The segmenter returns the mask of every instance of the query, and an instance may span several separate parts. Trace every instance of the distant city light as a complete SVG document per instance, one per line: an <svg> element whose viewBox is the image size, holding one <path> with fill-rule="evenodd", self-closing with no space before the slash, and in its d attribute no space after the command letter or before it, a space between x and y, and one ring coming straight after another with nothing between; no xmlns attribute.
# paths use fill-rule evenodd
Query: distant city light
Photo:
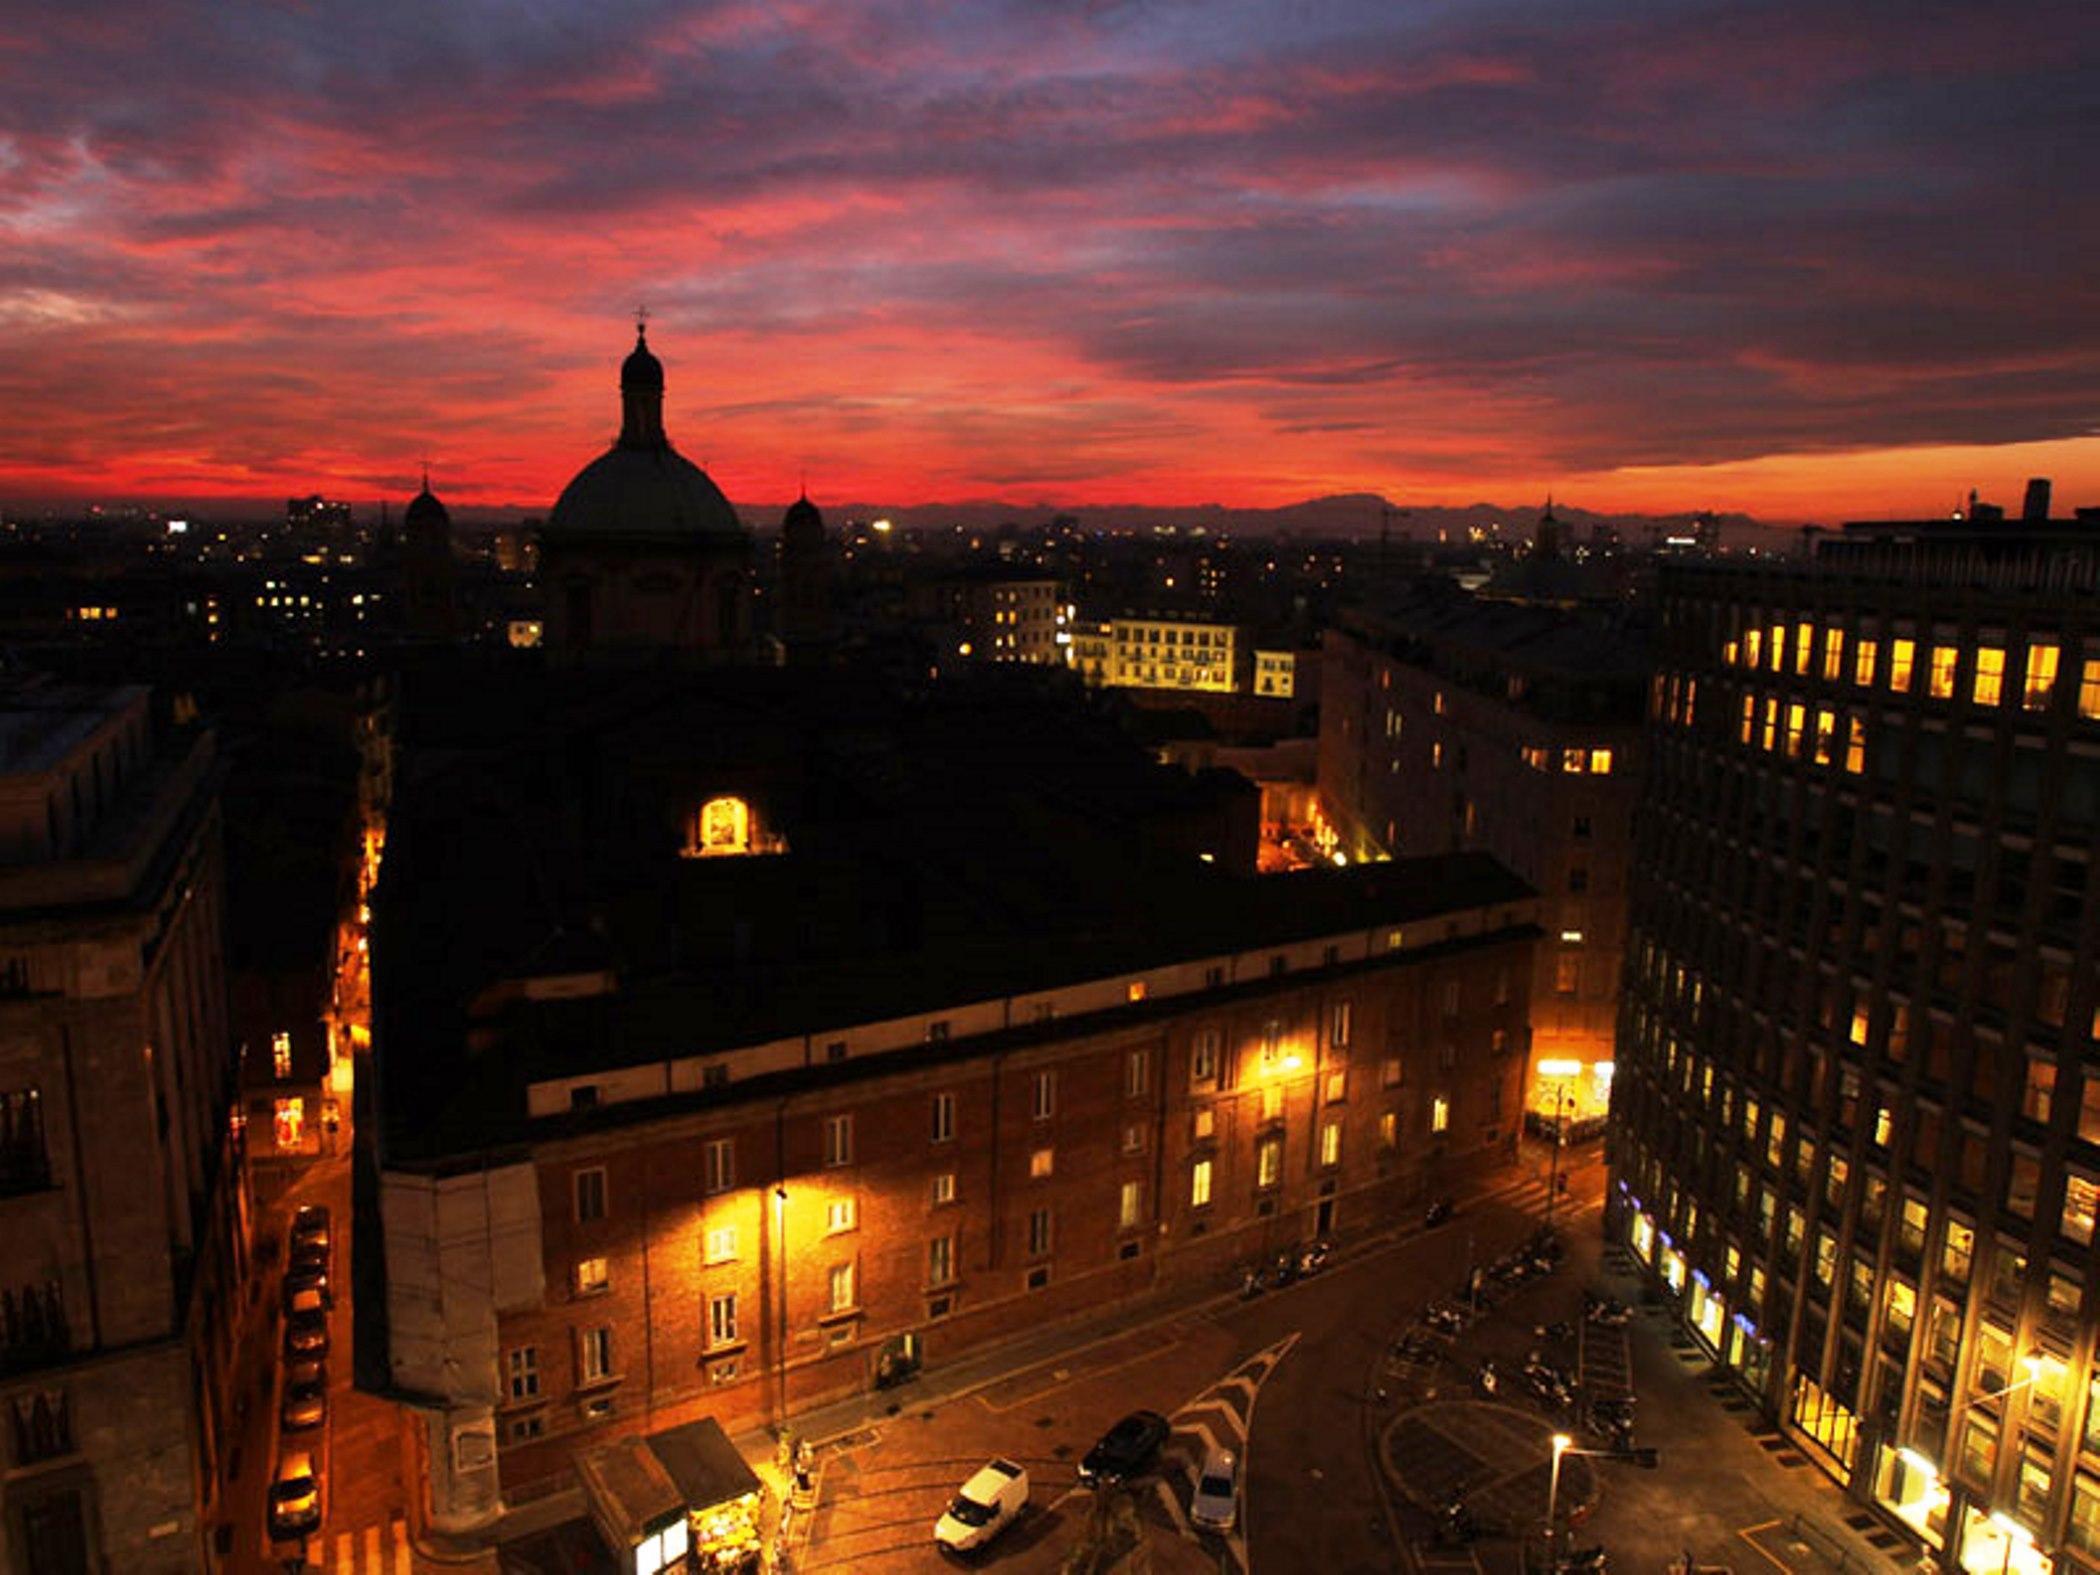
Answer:
<svg viewBox="0 0 2100 1575"><path fill-rule="evenodd" d="M190 522L186 519L169 519L166 523L167 533L171 535L180 535L187 534Z"/></svg>

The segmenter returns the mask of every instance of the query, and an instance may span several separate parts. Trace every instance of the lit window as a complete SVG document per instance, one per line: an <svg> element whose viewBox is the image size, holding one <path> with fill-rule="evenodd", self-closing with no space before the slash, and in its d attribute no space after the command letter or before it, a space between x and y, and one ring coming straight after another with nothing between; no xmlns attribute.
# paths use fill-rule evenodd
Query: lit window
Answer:
<svg viewBox="0 0 2100 1575"><path fill-rule="evenodd" d="M841 1199L828 1202L826 1216L826 1233L839 1233L854 1230L856 1220L856 1210L854 1201L850 1199Z"/></svg>
<svg viewBox="0 0 2100 1575"><path fill-rule="evenodd" d="M610 1377L613 1371L611 1360L611 1330L608 1326L579 1331L579 1364L582 1383L594 1383Z"/></svg>
<svg viewBox="0 0 2100 1575"><path fill-rule="evenodd" d="M2100 719L2100 660L2088 659L2083 663L2081 684L2078 701L2078 714L2086 719Z"/></svg>
<svg viewBox="0 0 2100 1575"><path fill-rule="evenodd" d="M276 1147L281 1150L297 1149L304 1140L304 1117L305 1101L302 1096L278 1097L274 1103L274 1139Z"/></svg>
<svg viewBox="0 0 2100 1575"><path fill-rule="evenodd" d="M1881 1106L1876 1109L1873 1141L1876 1146L1885 1147L1890 1143L1892 1129L1892 1115L1888 1106Z"/></svg>
<svg viewBox="0 0 2100 1575"><path fill-rule="evenodd" d="M1972 702L1979 706L1996 706L2002 702L2005 664L2005 653L2001 648L1981 647L1977 650L1975 669L1972 685Z"/></svg>
<svg viewBox="0 0 2100 1575"><path fill-rule="evenodd" d="M1215 1134L1215 1110L1207 1105L1196 1108L1192 1114L1192 1141L1201 1142L1211 1140Z"/></svg>
<svg viewBox="0 0 2100 1575"><path fill-rule="evenodd" d="M1875 680L1876 662L1878 646L1875 640L1862 639L1856 643L1854 657L1854 683L1862 687L1871 687Z"/></svg>
<svg viewBox="0 0 2100 1575"><path fill-rule="evenodd" d="M928 1284L936 1287L950 1284L954 1276L953 1237L932 1238L928 1243Z"/></svg>
<svg viewBox="0 0 2100 1575"><path fill-rule="evenodd" d="M1610 749L1598 748L1590 751L1589 768L1591 774L1610 774L1613 763L1613 753Z"/></svg>
<svg viewBox="0 0 2100 1575"><path fill-rule="evenodd" d="M1722 654L1723 664L1729 666L1735 665L1739 657L1739 641L1731 639L1724 644Z"/></svg>
<svg viewBox="0 0 2100 1575"><path fill-rule="evenodd" d="M1126 985L1126 999L1132 1003L1142 1002L1145 998L1147 993L1147 985L1145 980L1133 980Z"/></svg>
<svg viewBox="0 0 2100 1575"><path fill-rule="evenodd" d="M2028 646L2023 689L2023 706L2029 710L2046 710L2052 696L2059 663L2059 648L2051 643L2032 643Z"/></svg>
<svg viewBox="0 0 2100 1575"><path fill-rule="evenodd" d="M1260 1188L1274 1187L1280 1181L1282 1150L1282 1143L1279 1138L1269 1137L1261 1140L1257 1146L1256 1185Z"/></svg>
<svg viewBox="0 0 2100 1575"><path fill-rule="evenodd" d="M1208 1206L1212 1199L1213 1160L1207 1158L1196 1160L1191 1170L1191 1206L1200 1208Z"/></svg>
<svg viewBox="0 0 2100 1575"><path fill-rule="evenodd" d="M279 1031L272 1034L273 1071L276 1079L285 1080L291 1076L291 1037L288 1031Z"/></svg>
<svg viewBox="0 0 2100 1575"><path fill-rule="evenodd" d="M1130 1180L1122 1183L1120 1188L1118 1224L1120 1229L1128 1230L1140 1225L1142 1209L1142 1181Z"/></svg>
<svg viewBox="0 0 2100 1575"><path fill-rule="evenodd" d="M1339 1121L1328 1121L1321 1127L1320 1148L1320 1165L1331 1168L1339 1164L1342 1129Z"/></svg>
<svg viewBox="0 0 2100 1575"><path fill-rule="evenodd" d="M1849 731L1845 769L1851 774L1861 774L1864 769L1865 743L1865 732L1863 723L1859 717L1849 718Z"/></svg>
<svg viewBox="0 0 2100 1575"><path fill-rule="evenodd" d="M1767 653L1769 670L1776 673L1784 668L1786 626L1775 624L1769 628L1769 641Z"/></svg>
<svg viewBox="0 0 2100 1575"><path fill-rule="evenodd" d="M574 1273L575 1288L578 1294L593 1294L609 1289L609 1261L601 1256L577 1261Z"/></svg>
<svg viewBox="0 0 2100 1575"><path fill-rule="evenodd" d="M1760 629L1754 628L1746 631L1743 637L1743 645L1745 665L1754 669L1760 664L1762 649L1762 633Z"/></svg>
<svg viewBox="0 0 2100 1575"><path fill-rule="evenodd" d="M931 1189L931 1200L934 1206L953 1204L956 1195L955 1176L953 1172L936 1174L933 1178Z"/></svg>
<svg viewBox="0 0 2100 1575"><path fill-rule="evenodd" d="M1341 1070L1335 1070L1327 1074L1324 1091L1324 1100L1328 1103L1336 1103L1344 1101L1346 1097L1347 1073Z"/></svg>
<svg viewBox="0 0 2100 1575"><path fill-rule="evenodd" d="M1445 1096L1437 1096L1432 1100L1431 1117L1431 1130L1435 1133L1442 1133L1448 1130L1450 1110L1449 1101Z"/></svg>
<svg viewBox="0 0 2100 1575"><path fill-rule="evenodd" d="M827 1284L827 1310L832 1313L845 1312L855 1306L855 1266L851 1261L830 1266Z"/></svg>
<svg viewBox="0 0 2100 1575"><path fill-rule="evenodd" d="M1765 704L1763 722L1763 748L1769 752L1776 749L1778 734L1779 703L1776 697L1767 697Z"/></svg>
<svg viewBox="0 0 2100 1575"><path fill-rule="evenodd" d="M1145 1094L1149 1081L1150 1049L1137 1049L1127 1053L1125 1061L1124 1093L1127 1098L1138 1098Z"/></svg>
<svg viewBox="0 0 2100 1575"><path fill-rule="evenodd" d="M1577 774L1584 772L1587 762L1587 751L1581 748L1565 748L1562 752L1562 769L1564 773Z"/></svg>
<svg viewBox="0 0 2100 1575"><path fill-rule="evenodd" d="M686 845L682 851L686 857L741 855L751 851L750 820L749 806L742 799L732 796L719 796L704 803L691 817L688 824Z"/></svg>
<svg viewBox="0 0 2100 1575"><path fill-rule="evenodd" d="M1800 756L1806 711L1805 707L1799 704L1790 704L1787 712L1786 751L1790 758Z"/></svg>
<svg viewBox="0 0 2100 1575"><path fill-rule="evenodd" d="M1054 1149L1049 1146L1032 1150L1030 1158L1030 1174L1032 1178L1041 1179L1050 1177L1054 1170Z"/></svg>
<svg viewBox="0 0 2100 1575"><path fill-rule="evenodd" d="M1338 1049L1349 1046L1352 1024L1352 1003L1347 1000L1331 1004L1329 1019L1329 1045Z"/></svg>
<svg viewBox="0 0 2100 1575"><path fill-rule="evenodd" d="M1851 1042L1857 1046L1864 1046L1867 1042L1869 1030L1869 1013L1863 1005L1855 1009L1851 1022L1850 1033Z"/></svg>
<svg viewBox="0 0 2100 1575"><path fill-rule="evenodd" d="M1742 698L1742 711L1740 725L1740 742L1747 746L1753 742L1756 720L1756 696L1746 693Z"/></svg>
<svg viewBox="0 0 2100 1575"><path fill-rule="evenodd" d="M1800 623L1795 628L1795 671L1797 675L1804 675L1808 672L1814 644L1815 627L1808 623Z"/></svg>
<svg viewBox="0 0 2100 1575"><path fill-rule="evenodd" d="M1278 1084L1270 1083L1262 1086L1260 1090L1260 1119L1265 1122L1281 1119L1284 1105L1283 1088Z"/></svg>
<svg viewBox="0 0 2100 1575"><path fill-rule="evenodd" d="M1124 1155L1137 1155L1144 1151L1146 1144L1146 1128L1142 1122L1128 1122L1123 1126L1121 1148Z"/></svg>
<svg viewBox="0 0 2100 1575"><path fill-rule="evenodd" d="M705 1235L705 1262L710 1265L731 1262L736 1259L738 1247L738 1232L734 1225L709 1227Z"/></svg>
<svg viewBox="0 0 2100 1575"><path fill-rule="evenodd" d="M1908 639L1897 639L1891 642L1891 657L1889 677L1889 687L1893 692L1906 693L1910 689L1915 653L1915 642Z"/></svg>
<svg viewBox="0 0 2100 1575"><path fill-rule="evenodd" d="M1818 709L1815 726L1814 759L1817 764L1827 765L1832 763L1833 740L1836 726L1836 717L1834 712L1828 709Z"/></svg>
<svg viewBox="0 0 2100 1575"><path fill-rule="evenodd" d="M1398 1118L1395 1112L1387 1111L1380 1114L1378 1121L1379 1142L1382 1148L1389 1150L1396 1148L1398 1141Z"/></svg>
<svg viewBox="0 0 2100 1575"><path fill-rule="evenodd" d="M1432 743L1431 752L1431 763L1433 769L1441 769L1443 758L1443 744L1439 741Z"/></svg>
<svg viewBox="0 0 2100 1575"><path fill-rule="evenodd" d="M1954 694L1959 655L1957 648L1945 645L1932 647L1927 691L1931 697L1937 699L1951 699Z"/></svg>
<svg viewBox="0 0 2100 1575"><path fill-rule="evenodd" d="M1843 660L1845 636L1841 629L1831 628L1824 632L1824 652L1823 675L1825 680L1833 682L1840 681L1843 675Z"/></svg>

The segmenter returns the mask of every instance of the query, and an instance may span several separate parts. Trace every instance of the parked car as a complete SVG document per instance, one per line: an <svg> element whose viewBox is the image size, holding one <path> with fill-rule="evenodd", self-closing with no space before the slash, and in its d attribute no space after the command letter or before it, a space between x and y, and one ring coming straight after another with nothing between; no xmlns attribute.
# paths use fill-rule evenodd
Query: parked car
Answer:
<svg viewBox="0 0 2100 1575"><path fill-rule="evenodd" d="M1030 1486L1025 1468L1005 1458L992 1459L965 1482L936 1524L934 1538L940 1547L959 1552L979 1548L990 1542L1016 1520L1029 1502Z"/></svg>
<svg viewBox="0 0 2100 1575"><path fill-rule="evenodd" d="M329 1208L321 1205L306 1205L298 1208L294 1214L291 1227L291 1240L295 1245L302 1240L317 1237L325 1240L329 1235L331 1219Z"/></svg>
<svg viewBox="0 0 2100 1575"><path fill-rule="evenodd" d="M1203 1462L1190 1503L1189 1520L1193 1525L1222 1533L1230 1531L1236 1521L1240 1473L1239 1458L1230 1450L1213 1445Z"/></svg>
<svg viewBox="0 0 2100 1575"><path fill-rule="evenodd" d="M1089 1487L1118 1483L1145 1470L1169 1437L1170 1427L1166 1418L1153 1411L1140 1410L1123 1417L1088 1452L1078 1467L1079 1481Z"/></svg>
<svg viewBox="0 0 2100 1575"><path fill-rule="evenodd" d="M288 1453L282 1457L268 1492L268 1528L272 1539L284 1541L297 1540L317 1532L322 1524L321 1485L311 1453L301 1450Z"/></svg>
<svg viewBox="0 0 2100 1575"><path fill-rule="evenodd" d="M284 1351L287 1359L318 1358L326 1355L329 1347L327 1310L318 1291L309 1289L298 1292L293 1298L286 1314L284 1336Z"/></svg>
<svg viewBox="0 0 2100 1575"><path fill-rule="evenodd" d="M285 1373L280 1410L281 1429L293 1431L321 1426L325 1421L327 1408L326 1365L317 1359L293 1363Z"/></svg>
<svg viewBox="0 0 2100 1575"><path fill-rule="evenodd" d="M288 1312L301 1291L313 1291L319 1295L324 1306L332 1306L332 1292L328 1268L325 1264L295 1262L287 1271L282 1286L282 1298Z"/></svg>

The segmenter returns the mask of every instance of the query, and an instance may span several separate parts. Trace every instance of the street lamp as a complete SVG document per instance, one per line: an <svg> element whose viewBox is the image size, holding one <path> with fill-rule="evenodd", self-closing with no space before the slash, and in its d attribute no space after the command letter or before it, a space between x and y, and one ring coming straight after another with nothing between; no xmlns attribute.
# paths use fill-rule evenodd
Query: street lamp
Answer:
<svg viewBox="0 0 2100 1575"><path fill-rule="evenodd" d="M788 1258L785 1231L785 1213L788 1197L784 1182L776 1183L773 1195L774 1233L777 1246L778 1270L776 1368L777 1402L777 1424L780 1438L785 1439L788 1409L786 1376L788 1332L787 1268Z"/></svg>
<svg viewBox="0 0 2100 1575"><path fill-rule="evenodd" d="M1551 1438L1552 1454L1549 1478L1549 1493L1546 1532L1548 1570L1553 1571L1557 1566L1556 1554L1557 1550L1556 1533L1558 1487L1563 1457L1573 1445L1572 1436L1556 1432Z"/></svg>
<svg viewBox="0 0 2100 1575"><path fill-rule="evenodd" d="M1581 1074L1581 1062L1573 1059L1545 1059L1537 1064L1541 1076L1554 1081L1553 1137L1546 1222L1549 1230L1553 1223L1559 1188L1559 1162L1564 1133L1569 1081Z"/></svg>

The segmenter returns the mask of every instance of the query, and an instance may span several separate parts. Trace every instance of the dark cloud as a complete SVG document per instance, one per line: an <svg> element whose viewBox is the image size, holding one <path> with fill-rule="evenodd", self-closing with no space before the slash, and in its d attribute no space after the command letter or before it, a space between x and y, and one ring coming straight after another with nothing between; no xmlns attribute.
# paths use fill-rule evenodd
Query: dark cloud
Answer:
<svg viewBox="0 0 2100 1575"><path fill-rule="evenodd" d="M0 398L35 415L0 437L0 478L68 472L183 474L196 465L388 475L399 444L443 439L471 463L542 454L541 437L598 430L615 317L643 298L660 312L675 379L723 442L900 486L1166 486L1377 484L1495 464L1519 478L1925 444L1997 444L2085 437L2100 406L2100 219L2081 194L2100 126L2100 22L2083 3L1446 1L1415 6L843 0L215 3L118 2L55 14L0 59ZM545 474L488 477L489 493L526 494L559 480L553 460Z"/></svg>

